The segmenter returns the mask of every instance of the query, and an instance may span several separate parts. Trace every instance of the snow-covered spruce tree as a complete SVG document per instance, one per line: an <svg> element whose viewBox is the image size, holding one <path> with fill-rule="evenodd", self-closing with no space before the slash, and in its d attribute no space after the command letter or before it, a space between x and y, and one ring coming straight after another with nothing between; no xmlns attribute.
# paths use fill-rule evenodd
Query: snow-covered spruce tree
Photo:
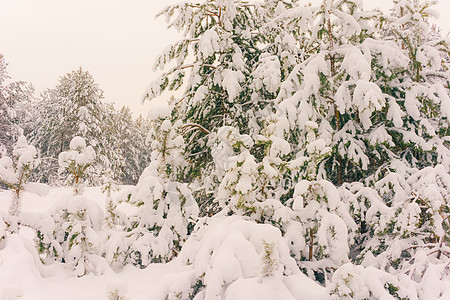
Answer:
<svg viewBox="0 0 450 300"><path fill-rule="evenodd" d="M9 231L14 232L18 232L19 220L21 209L23 192L28 191L43 195L47 194L47 189L37 184L27 182L31 172L39 163L39 159L37 159L37 152L34 146L28 144L26 138L21 134L13 150L13 156L12 160L9 156L5 156L0 159L0 182L8 187L12 192L12 197L9 209L9 215L6 222L9 224Z"/></svg>
<svg viewBox="0 0 450 300"><path fill-rule="evenodd" d="M202 186L210 196L211 201L217 201L223 213L249 216L252 220L274 224L280 228L290 227L291 236L298 235L298 218L290 208L284 207L281 201L292 185L288 178L290 165L283 160L292 149L285 140L288 118L283 114L274 114L277 103L276 99L281 85L285 81L284 98L300 86L298 75L289 73L299 61L300 51L296 49L293 35L282 35L282 40L276 37L276 30L280 31L284 24L295 27L296 21L289 22L288 17L294 18L304 13L306 18L300 20L307 25L308 9L291 14L285 10L289 5L267 1L262 4L250 4L240 1L206 1L200 5L186 3L165 9L167 16L178 13L173 25L185 30L189 38L172 47L160 57L157 66L161 66L173 59L177 59L177 66L166 73L147 90L146 98L156 97L165 89L180 87L185 68L192 68L185 93L172 112L172 119L177 120L182 119L190 168L179 168L181 172L175 175L182 180ZM203 274L193 286L194 294L199 287L219 284L206 278L214 275ZM264 28L265 32L272 32L268 37L257 30L263 26L262 20L268 21L270 14L279 16L275 22ZM329 228L337 224L329 222L330 226L324 226L322 237L334 235ZM213 293L221 291L222 281L218 287L210 287ZM194 61L192 65L184 61L194 56ZM203 213L208 212L207 205L202 205ZM275 247L283 247L278 240ZM344 242L348 238L344 231ZM201 20L211 20L210 24ZM347 250L340 255L345 257ZM335 252L343 250L340 246ZM343 263L342 259L334 265Z"/></svg>
<svg viewBox="0 0 450 300"><path fill-rule="evenodd" d="M111 192L120 190L120 188L117 184L117 183L113 178L114 175L113 174L111 170L106 170L108 171L104 172L102 179L103 184L104 183L101 188L102 192L102 193L106 193L107 198L111 198Z"/></svg>
<svg viewBox="0 0 450 300"><path fill-rule="evenodd" d="M272 17L277 16L287 8L293 7L293 1L265 1L261 3L249 3L245 1L204 1L200 3L191 3L187 2L169 7L160 13L169 19L170 26L184 32L185 38L170 47L156 60L155 69L162 69L171 62L175 62L175 66L161 75L159 79L152 83L147 90L144 98L149 100L159 95L166 90L184 89L181 97L175 101L171 118L173 123L181 119L184 125L188 165L177 175L182 182L197 182L197 186L202 186L199 196L202 206L202 213L206 214L208 205L202 203L212 201L222 178L216 178L212 148L216 143L217 132L221 126L232 126L241 134L246 134L256 141L256 137L264 126L266 118L271 118L274 111L273 106L280 82L298 61L299 54L294 41L295 24L290 24L290 30L285 30L282 35L277 37L277 32L281 32L283 17L263 30L261 29ZM251 152L258 152L262 145L255 142ZM262 155L254 157L259 163L262 159Z"/></svg>
<svg viewBox="0 0 450 300"><path fill-rule="evenodd" d="M294 28L301 22L307 25L314 20L311 8L300 9L291 3L267 1L262 4L249 4L239 1L207 1L200 5L186 3L167 8L164 12L169 17L178 12L173 25L185 30L189 38L172 47L158 59L157 66L161 67L170 60L177 59L178 66L162 75L160 79L148 88L146 97L151 99L167 88L181 86L184 68L192 68L190 80L187 81L188 87L179 105L174 108L172 118L185 120L187 148L191 164L203 172L198 174L188 168L181 175L183 180L192 182L199 176L206 190L212 192L221 207L228 206L231 213L247 215L258 221L274 223L281 227L286 225L290 218L298 219L292 211L281 204L282 196L289 193L289 188L293 189L292 181L287 178L291 173L290 165L281 158L290 154L291 147L285 140L285 135L291 129L296 132L289 138L296 148L306 147L306 141L300 140L303 134L294 129L296 121L288 128L289 117L297 118L297 108L283 107L289 115L283 113L282 108L277 111L278 102L289 98L302 84L299 77L301 66L297 67L301 53L296 47L294 36L302 36L309 32ZM306 166L306 161L317 164L321 163L324 157L328 157L327 139L324 135L317 137L308 131L304 133L318 142L310 148L310 154L315 154L314 159L303 159L309 152L291 153L297 159L295 167L302 161ZM317 117L306 114L300 115L301 122L321 122L324 116L320 116L324 107L329 106L329 100L322 96L323 107L317 108ZM323 55L317 58L310 66L308 73L311 79L309 85L313 85L318 74L313 72ZM293 32L283 32L281 40L276 35L286 23ZM277 17L275 21L263 27L262 20L268 21L270 15ZM308 170L313 169L310 179L315 179L317 167L307 166ZM189 53L194 56L194 64L185 63ZM268 47L257 47L253 42L268 43ZM325 235L334 233L327 228L322 230ZM302 113L308 109L303 102ZM200 163L196 163L197 157L202 159ZM335 266L343 262L342 258Z"/></svg>
<svg viewBox="0 0 450 300"><path fill-rule="evenodd" d="M297 7L285 12L286 16L294 17L301 15L306 25L302 33L310 38L302 40L303 61L297 65L281 84L276 107L280 126L288 127L286 139L291 143L292 158L289 164L289 174L295 188L291 198L285 202L293 211L294 219L284 224L285 236L292 240L291 248L301 267L307 270L308 274L324 283L326 274L330 275L338 267L349 260L350 248L358 226L353 219L350 206L340 196L334 184L361 179L369 164L369 156L375 150L368 147L365 143L366 136L371 134L371 114L381 110L384 104L382 93L378 86L372 82L371 55L367 48L363 48L362 44L373 32L367 21L375 15L373 12L363 12L361 1L323 1L321 5L314 7Z"/></svg>
<svg viewBox="0 0 450 300"><path fill-rule="evenodd" d="M48 258L52 258L68 264L70 269L74 269L77 276L82 276L92 272L98 274L104 272L107 267L107 263L101 256L100 234L103 224L103 210L95 201L82 195L83 191L83 181L87 168L90 167L95 158L95 153L92 146L86 146L85 140L81 137L77 136L72 139L70 143L70 150L66 152L62 152L59 156L60 167L65 169L74 187L73 196L67 196L60 200L49 210L50 218L38 227L36 242L40 253L44 254Z"/></svg>
<svg viewBox="0 0 450 300"><path fill-rule="evenodd" d="M439 255L438 265L441 271L446 266L448 207L448 159L448 95L445 60L439 59L431 48L445 50L445 42L427 42L427 51L408 50L403 37L399 38L398 33L419 33L428 26L426 22L411 31L401 23L422 19L433 12L425 5L397 20L374 11L364 12L361 0L324 1L320 6L304 6L294 3L267 1L257 4L234 1L206 1L201 4L182 3L164 10L169 19L176 15L171 25L186 30L187 39L169 49L159 60L160 65L178 59L176 67L163 75L147 92L147 98L152 98L168 88L180 88L183 77L179 71L192 68L187 89L172 112L172 119L182 119L187 126L186 143L190 158L205 156L194 172L188 168L178 175L183 181L194 182L199 177L205 188L226 213L248 215L254 220L269 222L280 227L299 266L312 276L324 283L331 279L335 270L331 293L342 296L349 292L341 285L351 277L360 278L373 273L375 285L358 295L408 297L422 293L424 283L411 275L418 276L420 267L414 266L417 259L424 266L430 264L417 249L431 248L430 255ZM230 31L232 44L240 47L243 20L257 44L251 55L244 55L243 64L238 64L227 45L226 33ZM271 218L260 218L261 204L273 197ZM262 185L268 174L263 171L268 160L272 179L268 189ZM282 144L289 143L286 151L270 153L266 150ZM266 135L267 128L268 120L273 120L276 132ZM418 280L417 291L410 292L406 286ZM364 265L360 268L346 268L348 261ZM417 76L415 60L420 62L420 81ZM397 280L405 274L410 275L409 281ZM420 84L420 93L408 93ZM410 1L399 1L396 5L409 5ZM288 35L284 35L283 26L287 28ZM214 78L210 86L202 87ZM205 61L205 51L210 59ZM431 185L435 192L425 187Z"/></svg>
<svg viewBox="0 0 450 300"><path fill-rule="evenodd" d="M50 162L46 167L56 173L57 167L57 157L63 150L68 148L71 138L75 136L82 136L88 140L97 149L97 160L94 169L99 175L101 172L101 164L105 161L104 153L105 149L101 149L105 143L105 136L102 132L102 115L103 109L101 102L103 92L98 87L90 73L80 68L67 74L59 79L58 83L54 89L48 89L43 93L42 98L36 104L36 110L37 114L34 129L30 134L31 139L40 150L44 161L49 158ZM46 170L42 170L44 173L42 180L55 180Z"/></svg>
<svg viewBox="0 0 450 300"><path fill-rule="evenodd" d="M122 148L127 149L124 153L125 164L123 168L123 178L120 178L120 182L124 184L136 184L142 172L149 164L151 156L151 150L146 141L147 141L146 137L151 127L151 121L148 117L143 119L142 115L135 119L134 119L129 108L121 108L118 113L119 119L125 120L122 125L123 130L118 130L122 136Z"/></svg>
<svg viewBox="0 0 450 300"><path fill-rule="evenodd" d="M117 209L117 203L115 200L108 196L105 201L105 216L100 237L102 246L100 250L103 256L113 269L120 270L126 263L128 261L129 247L127 239L128 233L126 230L127 219L125 214Z"/></svg>
<svg viewBox="0 0 450 300"><path fill-rule="evenodd" d="M128 233L125 229L127 221L126 215L124 213L117 209L117 203L111 196L111 192L116 192L120 190L120 188L112 179L112 172L109 172L110 176L106 174L103 180L104 184L102 187L102 192L106 193L105 206L105 216L100 237L101 241L101 246L100 250L103 256L113 269L121 269L125 264L127 260L129 246L127 245L126 238Z"/></svg>
<svg viewBox="0 0 450 300"><path fill-rule="evenodd" d="M384 39L389 39L395 41L397 46L409 60L407 65L399 72L392 74L388 74L388 70L379 68L377 77L385 81L385 85L381 87L392 99L396 99L398 105L402 108L403 112L391 112L390 115L397 115L395 124L389 124L392 140L397 146L394 150L413 167L421 168L429 165L442 164L448 169L450 164L449 160L450 152L445 142L449 132L450 107L448 93L449 79L448 72L449 68L448 63L449 48L448 41L438 35L431 35L431 25L429 20L438 14L433 7L436 1L394 1L394 7L389 16L385 16L383 21L380 25Z"/></svg>
<svg viewBox="0 0 450 300"><path fill-rule="evenodd" d="M187 185L176 181L176 175L179 168L183 167L185 163L183 157L184 141L180 133L181 121L174 124L167 120L154 122L148 138L151 142L152 154L150 165L143 172L136 187L124 192L119 200L137 206L137 214L128 216L125 226L128 261L145 268L151 262L166 262L176 256L187 237L191 231L199 213L199 208ZM115 247L110 251L116 251Z"/></svg>

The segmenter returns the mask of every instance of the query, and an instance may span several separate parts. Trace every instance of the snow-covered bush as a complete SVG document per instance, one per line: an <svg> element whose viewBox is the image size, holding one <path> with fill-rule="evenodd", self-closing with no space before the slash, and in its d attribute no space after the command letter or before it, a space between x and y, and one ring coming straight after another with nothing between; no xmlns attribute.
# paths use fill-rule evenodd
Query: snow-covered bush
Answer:
<svg viewBox="0 0 450 300"><path fill-rule="evenodd" d="M107 198L110 198L111 196L111 192L116 191L117 191L120 189L116 182L113 178L113 174L111 170L108 170L103 174L102 179L103 183L102 188L102 192L107 194Z"/></svg>
<svg viewBox="0 0 450 300"><path fill-rule="evenodd" d="M2 157L0 160L0 182L4 184L13 191L9 211L9 218L8 222L10 227L10 231L14 232L18 230L18 219L21 213L22 197L23 191L29 191L37 194L44 195L48 192L48 187L35 183L26 183L32 171L39 163L39 159L37 159L37 152L34 146L28 144L26 138L21 134L13 150L13 159L7 156Z"/></svg>
<svg viewBox="0 0 450 300"><path fill-rule="evenodd" d="M101 240L101 246L100 250L103 256L113 269L119 269L123 267L126 262L129 248L126 242L126 239L128 234L124 229L127 220L124 213L117 209L117 203L111 196L111 190L118 191L118 188L113 181L107 180L102 188L102 192L106 192L107 196L105 200L105 215L100 238Z"/></svg>
<svg viewBox="0 0 450 300"><path fill-rule="evenodd" d="M101 244L100 251L102 255L109 264L113 270L121 270L127 262L134 263L134 261L129 258L130 252L129 238L128 233L124 228L126 228L123 223L115 223L113 228L111 223L106 223L102 230L100 237L101 239Z"/></svg>
<svg viewBox="0 0 450 300"><path fill-rule="evenodd" d="M287 202L295 213L295 218L291 217L292 221L285 225L286 238L294 242L290 246L292 252L301 266L306 269L309 275L323 282L325 279L325 275L332 273L332 270L338 268L343 264L349 262L350 248L357 230L357 226L350 213L350 209L346 203L342 201L338 190L331 182L324 180L319 180L313 181L303 180L296 184L292 201ZM291 231L295 229L295 233Z"/></svg>
<svg viewBox="0 0 450 300"><path fill-rule="evenodd" d="M152 149L152 160L141 176L137 185L119 196L119 202L125 202L137 207L137 213L127 216L125 223L125 248L122 244L117 244L111 251L123 254L123 250L127 251L128 261L142 267L146 266L151 262L166 262L175 257L192 229L199 212L198 206L189 187L185 184L176 181L176 168L183 166L182 154L184 143L183 139L179 132L180 124L172 124L169 120L154 122L154 127L149 136Z"/></svg>
<svg viewBox="0 0 450 300"><path fill-rule="evenodd" d="M418 299L416 291L412 288L413 282L404 277L398 277L373 267L366 267L349 263L343 265L334 273L332 281L328 288L332 296L331 299L341 300L342 299Z"/></svg>
<svg viewBox="0 0 450 300"><path fill-rule="evenodd" d="M399 275L398 275L400 279L407 278L413 282L419 299L447 299L450 295L450 248L445 243L441 242L433 247L420 247L419 249L405 266Z"/></svg>
<svg viewBox="0 0 450 300"><path fill-rule="evenodd" d="M411 169L399 176L400 169L391 172L374 184L380 195L393 194L387 204L371 189L366 188L364 193L361 189L358 193L361 197L363 192L366 196L362 196L360 207L365 203L371 203L360 216L370 230L365 231L367 240L363 250L359 253L359 259L363 258L363 265L372 265L385 270L392 268L400 272L414 268L416 261L415 257L418 252L427 251L435 257L434 264L441 260L448 260L450 254L447 250L450 239L449 231L450 201L450 175L441 164L434 167L427 167L421 170Z"/></svg>
<svg viewBox="0 0 450 300"><path fill-rule="evenodd" d="M350 246L357 229L347 204L342 201L336 188L331 182L324 180L303 180L296 184L293 197L283 204L281 200L285 190L281 189L283 174L291 169L307 178L316 178L317 166L330 151L323 140L316 139L316 134L312 130L308 136L309 142L307 156L298 157L288 165L279 157L287 154L290 149L289 145L283 138L283 128L270 128L272 124L280 125L275 116L267 127L262 130L263 135L258 136L257 143L263 147L258 159L249 152L255 142L247 135L241 135L234 127L221 127L217 134L218 141L214 147L217 176L220 182L217 195L219 206L229 213L248 216L255 221L272 224L280 228L291 242L290 247L293 255L311 277L325 280L324 275L332 273L332 270L349 261ZM316 128L315 123L311 122L310 128Z"/></svg>
<svg viewBox="0 0 450 300"><path fill-rule="evenodd" d="M268 224L258 224L240 216L224 216L218 215L206 220L207 226L201 224L196 232L188 239L176 261L182 264L176 274L170 274L165 277L160 285L159 299L304 299L329 299L325 289L301 273L291 256L286 242L278 229Z"/></svg>
<svg viewBox="0 0 450 300"><path fill-rule="evenodd" d="M135 193L132 192L129 202L139 207L136 215L128 217L126 229L130 260L135 264L142 266L146 266L151 262L165 262L170 260L177 254L191 230L198 213L198 207L191 193L185 184L174 182L163 182L159 178L147 173L150 169L146 169L135 189Z"/></svg>
<svg viewBox="0 0 450 300"><path fill-rule="evenodd" d="M127 292L127 288L125 283L119 281L109 282L107 289L107 294L108 300L125 300L129 299L126 296Z"/></svg>
<svg viewBox="0 0 450 300"><path fill-rule="evenodd" d="M59 160L60 172L66 171L69 177L68 180L72 183L74 190L74 195L78 195L82 194L84 189L84 185L83 181L89 167L90 167L96 156L94 149L90 146L86 146L86 142L82 137L76 136L71 141L69 146L71 150L59 153Z"/></svg>
<svg viewBox="0 0 450 300"><path fill-rule="evenodd" d="M398 272L392 272L392 270L384 270L377 267L376 264L356 265L349 263L344 265L337 269L328 288L333 299L425 299L446 299L450 295L449 272L450 261L449 257L449 253L450 248L442 244L438 247L417 251L402 270Z"/></svg>
<svg viewBox="0 0 450 300"><path fill-rule="evenodd" d="M37 244L40 253L44 254L47 258L51 258L67 264L69 268L74 270L77 276L82 276L89 273L102 274L108 266L107 262L102 258L100 250L101 244L100 236L103 223L103 210L95 201L82 195L76 195L69 197L63 198L52 207L49 212L50 216L42 225L37 232Z"/></svg>

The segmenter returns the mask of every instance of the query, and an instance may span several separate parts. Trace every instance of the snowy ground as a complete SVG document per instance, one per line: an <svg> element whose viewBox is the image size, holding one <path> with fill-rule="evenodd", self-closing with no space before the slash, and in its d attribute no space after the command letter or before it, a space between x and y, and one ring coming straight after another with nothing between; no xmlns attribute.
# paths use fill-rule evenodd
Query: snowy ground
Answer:
<svg viewBox="0 0 450 300"><path fill-rule="evenodd" d="M150 264L146 269L139 269L130 264L118 271L105 266L105 270L98 275L91 273L78 278L66 263L54 262L43 265L34 245L35 231L23 225L18 234L8 234L4 240L0 241L0 300L25 299L126 299L130 300L141 299L164 300L168 294L170 299L187 299L192 287L201 277L205 287L197 294L196 299L215 299L219 295L220 299L235 300L315 300L330 299L328 290L302 274L289 254L289 250L284 242L278 229L266 224L257 224L239 216L219 216L208 219L208 224L195 231L184 245L177 258L167 264ZM339 272L343 274L355 274L357 288L360 292L356 299L367 299L370 290L374 299L393 299L379 279L388 277L396 282L397 278L372 267L355 266L346 263ZM72 194L72 188L50 188L50 193L43 197L25 191L22 204L22 218L24 222L35 219L44 214L57 202L62 199L68 199ZM401 299L449 299L450 291L448 282L442 279L438 264L431 264L420 285L419 298L413 288ZM100 188L86 188L84 195L104 207L106 196L100 192ZM0 190L0 217L7 214L12 192ZM115 290L119 290L125 298L107 298ZM128 214L133 210L125 204L120 204L120 210ZM260 263L264 263L262 271L271 275L261 277ZM2 223L0 223L0 236L2 236ZM406 281L407 286L413 281ZM406 279L400 276L400 280Z"/></svg>
<svg viewBox="0 0 450 300"><path fill-rule="evenodd" d="M44 265L39 257L33 241L36 234L33 229L23 226L18 234L8 234L5 240L0 242L0 300L25 299L127 299L131 300L148 299L166 299L169 294L178 299L188 299L182 291L189 290L192 282L197 280L197 267L213 274L216 267L223 275L234 279L225 284L229 290L220 289L222 280L210 275L205 275L207 288L200 293L200 298L210 299L212 295L221 295L222 299L245 300L269 300L280 299L293 300L330 299L325 289L304 275L295 272L295 262L290 260L287 248L273 248L273 253L280 253L279 259L288 269L294 267L291 275L283 277L279 274L270 278L258 279L259 254L255 252L255 244L261 243L261 239L282 239L278 230L267 225L259 225L236 217L218 218L205 230L195 234L185 252L181 252L178 258L167 264L150 264L145 270L129 265L117 272L108 267L102 275L89 274L79 278L74 273L73 269L69 270L66 264L55 262ZM44 214L58 201L70 197L72 193L71 188L50 188L50 193L43 197L25 192L22 204L22 217L24 221L38 219L39 215ZM86 188L84 195L104 207L106 196L100 192L100 188ZM0 191L0 216L7 214L10 201L11 191ZM113 290L119 290L125 298L107 298ZM132 208L121 203L120 210L129 214ZM188 257L194 264L187 265L183 262ZM211 256L213 247L216 253L214 262ZM244 256L249 253L253 253L252 257Z"/></svg>
<svg viewBox="0 0 450 300"><path fill-rule="evenodd" d="M174 263L166 264L153 264L143 270L130 266L117 273L109 269L104 275L94 275L90 274L80 278L75 277L72 271L64 269L64 264L56 263L49 266L43 266L38 270L33 263L33 258L29 251L22 246L28 241L32 246L34 236L34 232L27 228L22 228L19 236L9 238L8 243L0 243L0 299L15 299L17 294L22 295L21 299L106 299L108 290L112 287L121 286L127 290L126 295L128 299L153 299L152 295L158 291L158 282L164 279L164 275L175 269ZM71 194L71 188L53 188L47 196L42 197L29 193L24 194L22 210L24 214L38 214L46 211L57 201L63 197ZM86 196L97 201L103 208L105 195L101 193L99 188L86 188L85 192ZM0 214L7 214L10 199L10 192L0 190ZM26 239L25 243L20 241Z"/></svg>

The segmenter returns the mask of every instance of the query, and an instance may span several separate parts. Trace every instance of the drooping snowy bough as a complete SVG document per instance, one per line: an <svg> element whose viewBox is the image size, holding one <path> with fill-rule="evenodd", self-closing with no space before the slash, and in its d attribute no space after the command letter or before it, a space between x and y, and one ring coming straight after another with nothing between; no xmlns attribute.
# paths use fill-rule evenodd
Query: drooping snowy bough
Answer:
<svg viewBox="0 0 450 300"><path fill-rule="evenodd" d="M299 269L290 254L288 246L278 229L268 224L257 224L249 219L238 216L227 217L223 215L218 215L210 219L201 220L197 229L186 242L179 256L174 263L182 264L175 274L167 274L160 284L159 299L296 299L328 299L328 295L325 289L304 275Z"/></svg>

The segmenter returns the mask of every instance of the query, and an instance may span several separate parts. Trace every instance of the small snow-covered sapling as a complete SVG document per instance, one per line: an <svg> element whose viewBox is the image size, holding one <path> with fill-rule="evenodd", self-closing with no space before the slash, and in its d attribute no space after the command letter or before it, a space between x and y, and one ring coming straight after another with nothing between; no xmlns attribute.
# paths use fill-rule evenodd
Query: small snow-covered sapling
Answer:
<svg viewBox="0 0 450 300"><path fill-rule="evenodd" d="M106 194L109 199L111 196L111 192L114 191L119 191L120 189L116 182L113 178L113 173L110 169L105 172L104 173L102 177L103 177L103 181L102 190L103 193L107 193Z"/></svg>
<svg viewBox="0 0 450 300"><path fill-rule="evenodd" d="M9 209L9 215L10 219L6 222L9 226L9 230L12 232L18 231L18 218L21 212L21 199L24 190L28 189L26 184L32 170L39 164L39 160L37 158L37 152L34 146L28 144L25 136L21 135L18 139L17 143L13 151L13 158L4 155L0 160L0 182L4 184L13 191L11 202ZM46 192L39 190L35 191L38 194L46 194ZM31 184L27 186L33 191L35 189Z"/></svg>
<svg viewBox="0 0 450 300"><path fill-rule="evenodd" d="M83 193L83 180L86 174L87 169L91 166L96 157L94 149L90 146L86 146L85 139L79 136L75 136L69 144L70 150L66 151L59 154L59 158L60 172L66 170L71 178L74 190L74 195L79 195Z"/></svg>
<svg viewBox="0 0 450 300"><path fill-rule="evenodd" d="M127 292L127 288L126 283L119 281L113 281L108 284L107 288L107 292L108 300L125 300L129 299L126 296Z"/></svg>

